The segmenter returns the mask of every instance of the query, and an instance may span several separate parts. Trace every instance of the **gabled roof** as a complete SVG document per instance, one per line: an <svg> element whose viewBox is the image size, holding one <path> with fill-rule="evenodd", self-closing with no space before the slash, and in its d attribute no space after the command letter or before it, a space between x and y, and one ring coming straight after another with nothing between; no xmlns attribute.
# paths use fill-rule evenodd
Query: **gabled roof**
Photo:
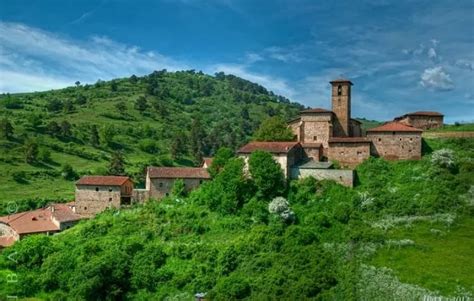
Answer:
<svg viewBox="0 0 474 301"><path fill-rule="evenodd" d="M252 153L252 152L257 150L266 151L272 153L287 153L292 149L297 146L300 146L300 143L295 141L283 142L259 142L255 141L247 144L240 148L237 152L240 153Z"/></svg>
<svg viewBox="0 0 474 301"><path fill-rule="evenodd" d="M150 178L168 178L185 179L189 178L196 179L210 179L210 176L206 168L184 167L148 167L148 174Z"/></svg>
<svg viewBox="0 0 474 301"><path fill-rule="evenodd" d="M371 141L364 137L333 137L328 140L329 143L370 143Z"/></svg>
<svg viewBox="0 0 474 301"><path fill-rule="evenodd" d="M300 111L300 114L332 114L333 112L329 110L321 108L310 108L312 109L308 109Z"/></svg>
<svg viewBox="0 0 474 301"><path fill-rule="evenodd" d="M399 122L388 122L384 124L375 128L369 129L368 128L367 132L419 132L423 132L423 130L410 126L404 124Z"/></svg>
<svg viewBox="0 0 474 301"><path fill-rule="evenodd" d="M84 176L76 182L76 185L87 185L106 186L122 186L128 180L130 180L130 178L126 176Z"/></svg>
<svg viewBox="0 0 474 301"><path fill-rule="evenodd" d="M53 219L59 222L67 222L80 220L83 217L74 212L71 204L53 204L47 207L25 212L18 213L1 217L0 218L0 222L8 225L19 235L24 234L50 232L60 231L59 227L53 222Z"/></svg>
<svg viewBox="0 0 474 301"><path fill-rule="evenodd" d="M416 111L418 112L413 112L405 114L405 116L440 116L438 117L444 116L444 115L438 112L430 111Z"/></svg>

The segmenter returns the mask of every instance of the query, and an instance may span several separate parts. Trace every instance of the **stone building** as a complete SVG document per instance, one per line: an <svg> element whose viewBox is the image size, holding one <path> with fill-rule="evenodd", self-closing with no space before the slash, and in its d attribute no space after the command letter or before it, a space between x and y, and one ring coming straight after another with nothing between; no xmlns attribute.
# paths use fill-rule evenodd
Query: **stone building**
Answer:
<svg viewBox="0 0 474 301"><path fill-rule="evenodd" d="M389 160L412 160L421 159L422 149L422 130L414 127L409 126L399 122L389 122L367 131L367 137L372 142L371 147L371 155L382 157Z"/></svg>
<svg viewBox="0 0 474 301"><path fill-rule="evenodd" d="M169 196L171 192L175 181L181 178L184 182L186 191L190 191L196 188L204 182L210 180L210 176L206 168L182 167L148 167L146 178L146 191L148 191L148 199L160 199L166 196Z"/></svg>
<svg viewBox="0 0 474 301"><path fill-rule="evenodd" d="M290 172L290 167L301 161L303 157L303 150L301 144L298 142L250 142L239 149L237 153L240 158L244 159L245 165L245 169L248 170L248 161L251 153L258 150L267 152L271 153L275 161L280 164L281 167L286 178Z"/></svg>
<svg viewBox="0 0 474 301"><path fill-rule="evenodd" d="M444 115L438 112L422 111L417 111L419 112L408 113L404 115L395 118L394 121L395 121L417 128L425 130L439 128L443 126L444 119Z"/></svg>
<svg viewBox="0 0 474 301"><path fill-rule="evenodd" d="M71 227L84 217L76 213L74 201L70 203L62 204L51 204L46 207L35 210L13 214L1 217L0 218L0 249L11 245L25 236L33 234L53 234L62 231Z"/></svg>
<svg viewBox="0 0 474 301"><path fill-rule="evenodd" d="M364 137L335 137L329 140L328 157L329 160L339 162L342 167L348 167L352 168L356 166L362 162L370 157L370 149L371 141Z"/></svg>
<svg viewBox="0 0 474 301"><path fill-rule="evenodd" d="M86 216L91 216L101 212L108 208L119 208L120 206L132 204L131 203L133 192L133 183L129 177L123 176L85 176L76 182L76 190L75 194L76 210L78 214Z"/></svg>

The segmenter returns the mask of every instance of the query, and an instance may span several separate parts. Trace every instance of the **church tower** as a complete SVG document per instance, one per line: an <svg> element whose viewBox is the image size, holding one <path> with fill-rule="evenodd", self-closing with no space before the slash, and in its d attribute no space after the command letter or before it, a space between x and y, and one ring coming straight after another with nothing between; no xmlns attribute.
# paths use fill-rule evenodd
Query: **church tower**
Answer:
<svg viewBox="0 0 474 301"><path fill-rule="evenodd" d="M349 137L350 135L351 106L351 90L352 82L346 79L338 79L330 82L332 86L332 110L335 115L335 120L333 124L333 137Z"/></svg>

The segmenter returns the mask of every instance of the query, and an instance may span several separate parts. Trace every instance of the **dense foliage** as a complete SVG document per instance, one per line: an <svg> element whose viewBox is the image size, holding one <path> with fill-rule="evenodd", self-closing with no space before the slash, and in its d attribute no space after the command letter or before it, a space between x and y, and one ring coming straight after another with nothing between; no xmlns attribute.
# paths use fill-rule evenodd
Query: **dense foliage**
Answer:
<svg viewBox="0 0 474 301"><path fill-rule="evenodd" d="M352 190L330 182L319 182L311 177L280 185L278 198L269 197L259 187L271 187L261 179L246 177L242 170L243 161L236 158L227 158L212 180L186 197L173 196L159 202L153 201L124 210L109 210L56 236L30 236L2 252L0 259L0 291L3 295L32 296L54 300L193 300L194 293L205 293L210 300L308 300L409 300L438 295L473 296L474 287L454 287L468 283L469 276L449 271L461 280L445 288L443 279L436 288L444 290L438 292L414 285L402 283L389 269L369 266L371 258L378 249L400 252L409 248L415 254L431 252L408 239L393 240L387 231L409 221L411 231L422 225L447 231L465 219L474 217L473 139L442 140L428 141L430 151L446 148L453 151L456 168L447 168L431 162L432 155L426 155L421 161L389 162L379 159L370 159L358 169L359 184ZM467 252L458 254L457 260L473 263ZM291 221L284 218L283 213L291 211ZM434 240L444 239L442 235L432 233ZM15 277L19 282L7 283L7 278ZM436 272L420 266L424 273ZM376 264L385 264L380 257Z"/></svg>

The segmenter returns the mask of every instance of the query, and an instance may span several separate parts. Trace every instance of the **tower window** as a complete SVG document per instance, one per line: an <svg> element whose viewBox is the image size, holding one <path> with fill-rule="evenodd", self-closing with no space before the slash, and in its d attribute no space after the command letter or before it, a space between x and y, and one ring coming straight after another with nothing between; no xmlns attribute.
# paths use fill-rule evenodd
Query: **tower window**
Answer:
<svg viewBox="0 0 474 301"><path fill-rule="evenodd" d="M99 187L97 187L96 186L95 191L99 191Z"/></svg>
<svg viewBox="0 0 474 301"><path fill-rule="evenodd" d="M317 140L317 136L313 136L313 140L316 141Z"/></svg>
<svg viewBox="0 0 474 301"><path fill-rule="evenodd" d="M342 95L342 85L338 85L337 90L337 95L340 96Z"/></svg>

